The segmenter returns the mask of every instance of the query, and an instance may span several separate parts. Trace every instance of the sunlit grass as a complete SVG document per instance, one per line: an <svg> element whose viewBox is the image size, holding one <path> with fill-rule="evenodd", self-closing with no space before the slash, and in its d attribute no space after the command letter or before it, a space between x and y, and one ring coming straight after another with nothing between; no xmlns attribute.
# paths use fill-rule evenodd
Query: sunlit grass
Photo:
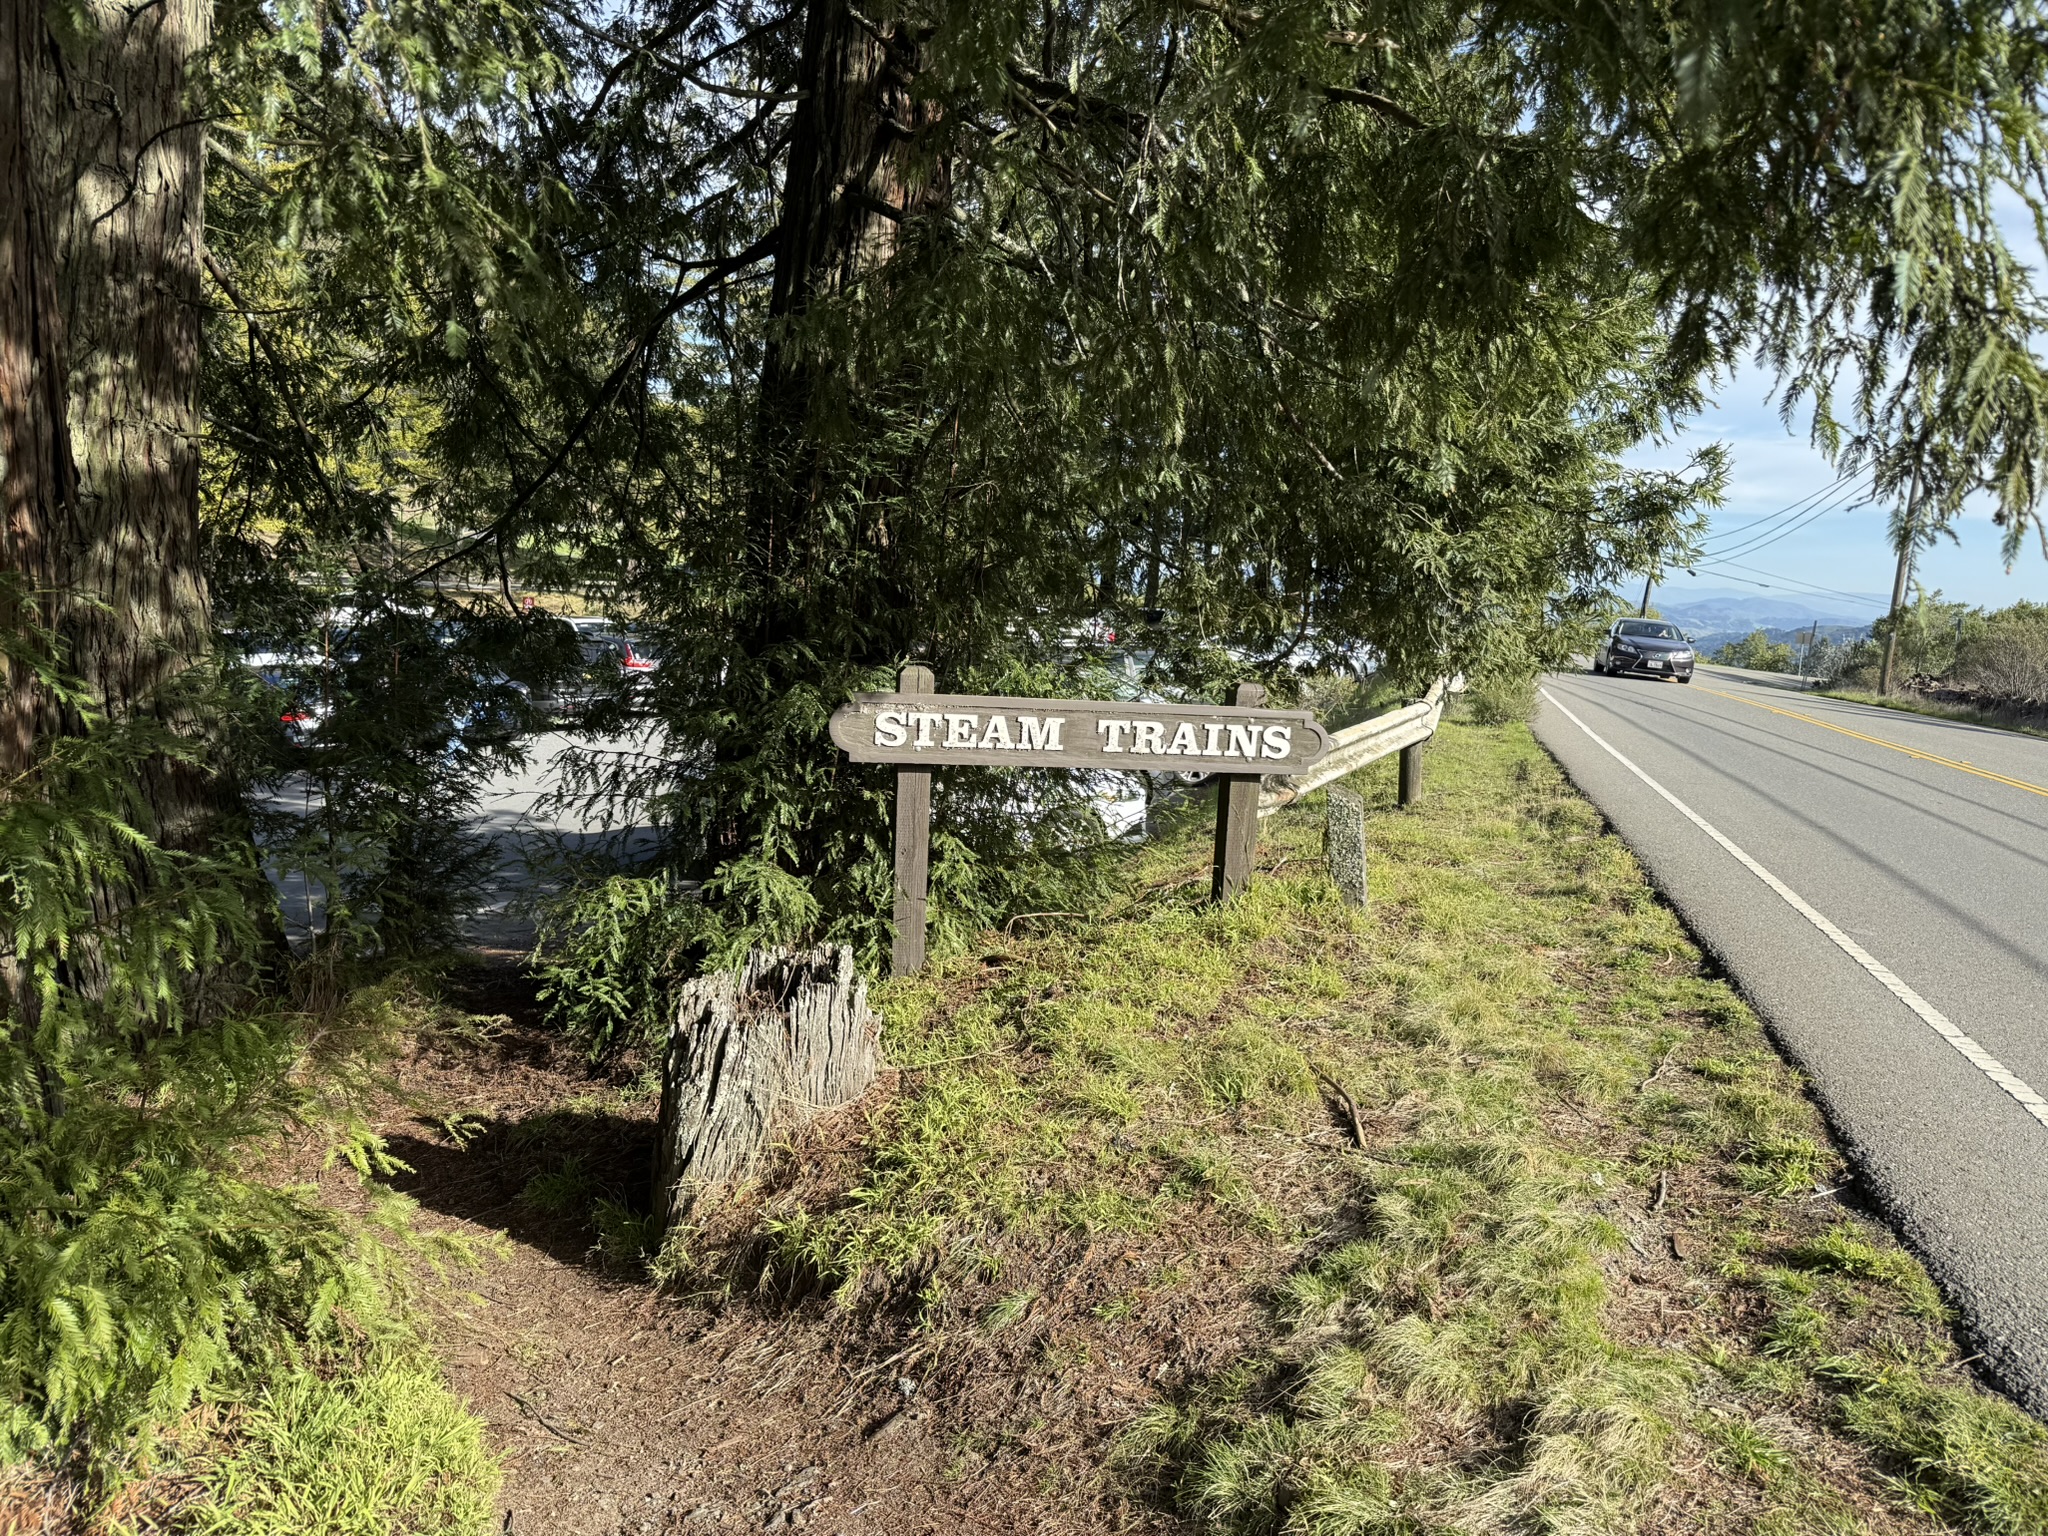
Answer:
<svg viewBox="0 0 2048 1536"><path fill-rule="evenodd" d="M180 1513L177 1530L199 1536L477 1536L497 1528L492 1511L501 1468L484 1441L484 1425L451 1394L433 1360L410 1354L378 1356L359 1369L323 1373L304 1368L281 1371L234 1414L217 1450L194 1459L189 1469L204 1488L200 1500Z"/></svg>
<svg viewBox="0 0 2048 1536"><path fill-rule="evenodd" d="M1260 878L1228 908L1205 905L1206 828L1197 823L1135 857L1125 897L1112 910L1007 936L879 995L898 1086L870 1116L860 1174L840 1195L777 1194L759 1212L775 1275L864 1307L910 1287L934 1336L956 1315L986 1338L1054 1301L1001 1280L1010 1246L1065 1234L1166 1242L1185 1217L1222 1212L1239 1239L1266 1243L1286 1276L1271 1295L1272 1340L1247 1340L1245 1360L1149 1407L1120 1437L1120 1474L1213 1529L1252 1533L1634 1531L1679 1483L1707 1487L1714 1529L1819 1533L1863 1529L2048 1530L2048 1440L2030 1419L1970 1383L1927 1275L1883 1230L1815 1199L1845 1174L1811 1104L1742 1001L1715 978L1629 855L1520 727L1447 726L1431 749L1428 798L1407 813L1392 808L1390 772L1369 772L1372 907L1348 907L1321 873L1314 800L1266 825ZM1272 1173L1276 1148L1303 1148L1350 1188L1336 1208ZM1350 1094L1369 1146L1357 1154L1322 1082ZM1117 1318L1143 1319L1137 1298L1115 1302Z"/></svg>

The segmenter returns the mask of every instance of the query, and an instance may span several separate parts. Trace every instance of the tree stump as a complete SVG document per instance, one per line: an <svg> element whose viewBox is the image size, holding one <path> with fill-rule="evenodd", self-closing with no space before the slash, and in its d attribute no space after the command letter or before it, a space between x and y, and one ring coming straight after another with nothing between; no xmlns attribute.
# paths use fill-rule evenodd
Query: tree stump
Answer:
<svg viewBox="0 0 2048 1536"><path fill-rule="evenodd" d="M662 1228L687 1218L702 1194L752 1177L772 1141L823 1111L857 1100L873 1082L879 1065L879 1032L849 947L824 946L800 951L773 949L752 952L740 970L696 978L682 986L665 1058L654 1180L654 1208Z"/></svg>

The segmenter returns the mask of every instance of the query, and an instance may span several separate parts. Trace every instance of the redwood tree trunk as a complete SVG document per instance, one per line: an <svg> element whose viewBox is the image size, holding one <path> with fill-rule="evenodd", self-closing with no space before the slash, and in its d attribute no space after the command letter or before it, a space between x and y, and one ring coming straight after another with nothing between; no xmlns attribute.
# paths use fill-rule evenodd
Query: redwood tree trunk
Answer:
<svg viewBox="0 0 2048 1536"><path fill-rule="evenodd" d="M773 700L900 658L919 620L887 517L902 497L894 467L877 459L879 400L888 381L870 378L844 349L853 328L819 323L821 309L871 301L861 289L888 280L906 228L951 195L946 162L921 143L941 116L937 104L915 93L925 33L900 20L864 24L845 0L814 0L807 6L783 196L755 427L755 463L745 521L743 655L729 673L731 728L720 741L719 758L733 769L735 787L713 814L706 856L711 867L744 848L779 845L776 856L798 874L815 873L834 834L822 820L795 825L752 781L777 753L828 753L824 742L795 742L759 725ZM874 555L858 578L851 575L862 552Z"/></svg>
<svg viewBox="0 0 2048 1536"><path fill-rule="evenodd" d="M206 650L210 615L199 559L198 487L204 136L190 66L210 37L211 0L164 0L137 6L91 0L65 13L32 0L0 0L0 490L4 490L0 569L20 582L36 618L60 639L65 667L83 679L92 704L115 717L153 716L180 730L193 726L164 687ZM13 778L33 761L39 737L81 727L19 666L0 673L0 773ZM145 767L138 787L159 842L194 849L204 842L212 796L201 774L162 759ZM84 25L60 39L48 22L63 13Z"/></svg>
<svg viewBox="0 0 2048 1536"><path fill-rule="evenodd" d="M749 522L749 560L764 601L758 643L764 650L801 635L796 615L817 594L807 590L807 547L817 506L839 490L811 432L821 414L841 406L857 409L864 381L850 375L844 359L824 355L801 323L814 306L844 295L894 256L904 222L943 202L948 193L943 166L936 175L918 167L912 138L938 118L936 106L913 96L921 45L918 35L901 23L886 23L880 37L857 20L844 0L815 0L808 10L798 83L800 90L787 165L758 416L760 462ZM823 398L827 390L844 391L839 400Z"/></svg>

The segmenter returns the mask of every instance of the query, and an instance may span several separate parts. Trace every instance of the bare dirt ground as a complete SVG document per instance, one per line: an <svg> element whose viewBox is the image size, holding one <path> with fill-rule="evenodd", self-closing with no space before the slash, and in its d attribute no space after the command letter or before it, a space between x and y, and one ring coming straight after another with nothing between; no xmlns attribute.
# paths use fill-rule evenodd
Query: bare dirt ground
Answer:
<svg viewBox="0 0 2048 1536"><path fill-rule="evenodd" d="M477 1300L446 1305L439 1341L454 1387L487 1421L506 1462L505 1530L517 1533L637 1533L795 1528L842 1533L1171 1531L1183 1523L1106 1481L1102 1468L1118 1429L1161 1390L1212 1372L1267 1335L1258 1293L1276 1277L1274 1248L1204 1221L1143 1238L1088 1245L1068 1239L1006 1257L1005 1281L1039 1298L1002 1331L922 1328L909 1304L840 1309L825 1298L752 1293L681 1299L624 1273L602 1255L587 1208L551 1216L534 1209L531 1180L568 1167L606 1196L644 1210L654 1103L599 1076L538 1023L516 972L503 966L472 977L462 1003L506 1018L487 1041L432 1041L404 1059L380 1129L413 1172L392 1182L420 1202L424 1228L496 1243L497 1255L456 1281ZM814 1190L851 1169L852 1126L819 1124L787 1176ZM1135 1312L1106 1304L1165 1276L1160 1296Z"/></svg>

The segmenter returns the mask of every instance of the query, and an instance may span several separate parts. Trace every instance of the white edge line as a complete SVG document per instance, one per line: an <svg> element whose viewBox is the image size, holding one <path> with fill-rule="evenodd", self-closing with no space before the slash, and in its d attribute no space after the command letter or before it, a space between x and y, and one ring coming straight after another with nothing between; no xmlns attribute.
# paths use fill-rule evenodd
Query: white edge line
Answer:
<svg viewBox="0 0 2048 1536"><path fill-rule="evenodd" d="M1925 1024L2044 1126L2048 1126L2048 1102L1896 975L1772 873L1592 729L1546 688L1539 689L1543 696L1590 739L1751 872L1918 1016Z"/></svg>

